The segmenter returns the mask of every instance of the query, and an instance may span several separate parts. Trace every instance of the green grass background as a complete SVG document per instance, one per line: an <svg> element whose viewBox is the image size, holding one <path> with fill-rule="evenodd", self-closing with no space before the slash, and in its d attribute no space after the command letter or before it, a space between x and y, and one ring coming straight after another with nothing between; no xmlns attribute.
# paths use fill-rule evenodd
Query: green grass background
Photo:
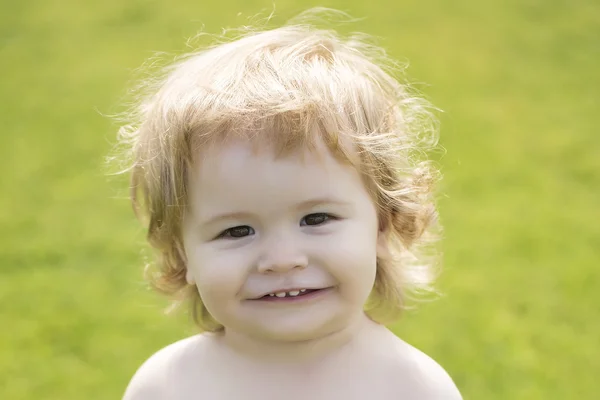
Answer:
<svg viewBox="0 0 600 400"><path fill-rule="evenodd" d="M452 375L466 399L600 399L600 269L600 139L598 125L600 90L600 3L594 0L518 0L276 1L277 23L310 6L321 5L342 9L365 19L350 27L378 36L392 56L412 62L408 73L435 104L445 111L441 116L441 142L448 152L441 160L445 177L440 204L445 230L445 269L438 285L446 296L409 313L393 330L440 362ZM115 112L134 70L156 51L182 51L185 40L203 26L208 33L248 23L247 16L271 12L271 1L149 1L0 0L0 334L0 399L119 399L134 370L155 350L194 331L184 317L164 317L160 311L167 301L145 289L141 274L144 233L130 211L123 178L107 180L102 163L115 138L116 125L101 114Z"/></svg>

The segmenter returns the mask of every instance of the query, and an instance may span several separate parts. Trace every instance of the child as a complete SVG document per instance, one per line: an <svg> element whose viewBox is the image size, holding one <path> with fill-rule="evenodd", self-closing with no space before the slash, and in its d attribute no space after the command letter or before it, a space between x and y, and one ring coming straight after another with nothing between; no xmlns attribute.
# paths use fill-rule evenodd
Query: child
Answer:
<svg viewBox="0 0 600 400"><path fill-rule="evenodd" d="M152 83L135 116L135 127L122 129L123 142L131 146L132 199L137 211L142 209L148 217L148 240L160 253L159 272L152 280L157 288L191 304L193 314L203 333L163 348L141 366L126 389L125 400L346 399L461 399L451 379L438 364L394 335L382 325L387 315L402 308L408 292L429 288L431 264L417 252L429 238L436 218L431 193L434 170L418 160L421 152L434 143L422 134L434 134L425 102L413 96L381 67L384 53L354 37L345 41L339 35L303 24L290 24L278 29L248 34L234 41L191 54L167 69L165 76Z"/></svg>

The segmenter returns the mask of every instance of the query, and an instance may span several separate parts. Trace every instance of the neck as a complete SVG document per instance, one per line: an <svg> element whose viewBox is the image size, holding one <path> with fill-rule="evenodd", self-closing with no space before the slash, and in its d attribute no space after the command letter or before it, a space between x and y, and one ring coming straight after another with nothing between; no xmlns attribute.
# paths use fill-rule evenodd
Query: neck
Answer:
<svg viewBox="0 0 600 400"><path fill-rule="evenodd" d="M302 341L280 341L264 340L226 329L220 339L221 343L229 350L252 361L263 363L264 362L293 363L293 364L314 362L334 355L344 348L358 345L372 332L382 327L370 320L366 315L362 313L342 329L310 340Z"/></svg>

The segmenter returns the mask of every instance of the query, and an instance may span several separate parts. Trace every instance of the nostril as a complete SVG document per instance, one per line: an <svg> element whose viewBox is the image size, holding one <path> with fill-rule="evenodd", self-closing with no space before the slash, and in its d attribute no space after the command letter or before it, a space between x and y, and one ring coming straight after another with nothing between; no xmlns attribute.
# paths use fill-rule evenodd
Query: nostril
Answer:
<svg viewBox="0 0 600 400"><path fill-rule="evenodd" d="M257 270L261 273L270 274L287 272L293 270L305 269L308 265L308 259L301 253L295 251L297 250L290 249L285 246L278 246L273 249L272 247L270 254L265 254L263 258L257 263Z"/></svg>

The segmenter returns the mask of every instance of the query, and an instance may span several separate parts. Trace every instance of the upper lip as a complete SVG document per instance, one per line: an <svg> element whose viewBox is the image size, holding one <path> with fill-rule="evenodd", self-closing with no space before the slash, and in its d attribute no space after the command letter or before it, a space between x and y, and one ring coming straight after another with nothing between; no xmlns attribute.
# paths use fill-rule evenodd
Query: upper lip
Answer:
<svg viewBox="0 0 600 400"><path fill-rule="evenodd" d="M296 287L283 289L279 289L272 291L264 292L264 293L252 298L253 299L259 299L270 294L294 291L307 290L316 290L323 289L325 288L317 287L313 287L308 286L304 287Z"/></svg>

